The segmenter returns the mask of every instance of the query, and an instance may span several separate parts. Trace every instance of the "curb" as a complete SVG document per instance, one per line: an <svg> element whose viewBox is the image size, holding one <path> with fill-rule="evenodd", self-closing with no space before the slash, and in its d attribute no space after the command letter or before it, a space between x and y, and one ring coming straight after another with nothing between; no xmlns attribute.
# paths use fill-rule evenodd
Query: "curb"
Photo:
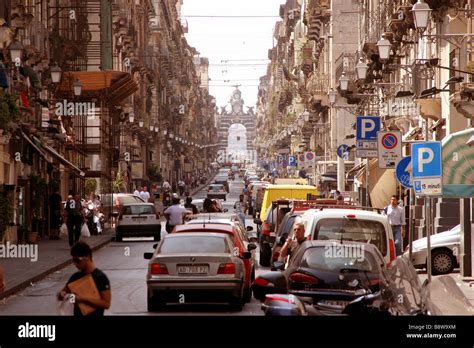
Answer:
<svg viewBox="0 0 474 348"><path fill-rule="evenodd" d="M28 287L33 283L37 282L43 279L50 274L55 272L71 264L73 260L69 259L61 263L29 279L22 282L7 290L0 294L0 300L8 297ZM96 245L91 248L93 252L103 247L109 243L113 240L114 236L110 236L110 238L108 238Z"/></svg>

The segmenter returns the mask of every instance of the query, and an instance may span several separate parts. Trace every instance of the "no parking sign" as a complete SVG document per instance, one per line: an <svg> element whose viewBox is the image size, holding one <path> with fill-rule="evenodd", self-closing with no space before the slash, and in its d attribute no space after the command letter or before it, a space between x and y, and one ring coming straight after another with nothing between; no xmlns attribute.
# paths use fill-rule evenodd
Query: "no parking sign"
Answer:
<svg viewBox="0 0 474 348"><path fill-rule="evenodd" d="M388 169L394 169L402 157L402 137L401 132L397 131L380 131L377 133L378 162L379 168Z"/></svg>

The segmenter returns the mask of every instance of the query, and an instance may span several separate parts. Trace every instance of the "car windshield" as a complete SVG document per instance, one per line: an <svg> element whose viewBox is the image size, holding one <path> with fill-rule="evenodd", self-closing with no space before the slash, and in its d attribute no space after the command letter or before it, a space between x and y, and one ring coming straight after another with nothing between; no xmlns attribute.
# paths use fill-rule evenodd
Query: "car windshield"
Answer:
<svg viewBox="0 0 474 348"><path fill-rule="evenodd" d="M330 218L322 219L317 223L314 239L321 240L335 240L354 241L373 244L379 249L382 255L386 255L387 251L386 243L386 232L383 224L377 221L360 219Z"/></svg>
<svg viewBox="0 0 474 348"><path fill-rule="evenodd" d="M357 269L362 271L375 272L373 273L380 271L372 254L365 250L363 244L343 244L335 242L324 246L314 247L307 249L302 257L300 266L315 269L321 269L340 272L338 271L342 269Z"/></svg>
<svg viewBox="0 0 474 348"><path fill-rule="evenodd" d="M214 191L224 190L224 189L222 185L212 185L208 188Z"/></svg>
<svg viewBox="0 0 474 348"><path fill-rule="evenodd" d="M228 253L229 250L224 238L215 236L184 236L180 237L166 238L163 243L160 249L160 254L174 254L176 253L181 254L204 253Z"/></svg>
<svg viewBox="0 0 474 348"><path fill-rule="evenodd" d="M131 206L125 206L123 209L123 215L137 215L148 214L152 215L156 214L154 206L148 205L135 205Z"/></svg>

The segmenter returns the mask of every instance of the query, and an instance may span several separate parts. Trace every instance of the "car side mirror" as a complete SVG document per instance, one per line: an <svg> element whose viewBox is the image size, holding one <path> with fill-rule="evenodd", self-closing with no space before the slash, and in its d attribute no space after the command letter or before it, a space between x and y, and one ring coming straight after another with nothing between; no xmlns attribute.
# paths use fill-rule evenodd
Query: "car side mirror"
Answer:
<svg viewBox="0 0 474 348"><path fill-rule="evenodd" d="M158 243L154 243L156 244L153 244L153 249L156 249L158 245Z"/></svg>
<svg viewBox="0 0 474 348"><path fill-rule="evenodd" d="M253 231L253 226L247 226L246 229L248 232Z"/></svg>
<svg viewBox="0 0 474 348"><path fill-rule="evenodd" d="M245 259L251 259L252 255L248 250L247 252L243 252L242 254L242 258Z"/></svg>
<svg viewBox="0 0 474 348"><path fill-rule="evenodd" d="M252 243L249 243L247 248L249 252L250 251L254 250L258 247L254 244Z"/></svg>
<svg viewBox="0 0 474 348"><path fill-rule="evenodd" d="M151 258L152 260L153 254L152 252L147 252L145 253L144 254L144 259L150 260Z"/></svg>
<svg viewBox="0 0 474 348"><path fill-rule="evenodd" d="M275 264L273 265L276 270L283 271L285 267L285 263L281 261L277 261L273 263Z"/></svg>

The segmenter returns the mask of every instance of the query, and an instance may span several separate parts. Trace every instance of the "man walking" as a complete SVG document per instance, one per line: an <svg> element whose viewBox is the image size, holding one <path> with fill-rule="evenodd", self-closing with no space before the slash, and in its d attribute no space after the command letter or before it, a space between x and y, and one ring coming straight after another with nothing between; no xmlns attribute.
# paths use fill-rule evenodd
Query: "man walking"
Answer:
<svg viewBox="0 0 474 348"><path fill-rule="evenodd" d="M143 202L149 202L150 196L150 195L147 189L147 186L144 186L142 191L139 193L140 197L145 201Z"/></svg>
<svg viewBox="0 0 474 348"><path fill-rule="evenodd" d="M62 213L61 214L62 208L61 206L62 198L57 188L49 198L50 222L50 234L49 236L51 240L59 240L59 228L61 227L62 221L61 217Z"/></svg>
<svg viewBox="0 0 474 348"><path fill-rule="evenodd" d="M405 233L405 224L406 226L405 217L405 213L403 208L398 205L398 201L396 195L391 196L390 204L384 208L384 212L387 216L392 229L393 234L396 253L396 257L402 254L403 246L403 237Z"/></svg>
<svg viewBox="0 0 474 348"><path fill-rule="evenodd" d="M73 197L69 199L66 203L66 207L65 209L67 213L67 223L69 242L69 246L71 247L78 242L81 234L81 229L82 223L85 219L82 213L82 207L79 194L75 193Z"/></svg>
<svg viewBox="0 0 474 348"><path fill-rule="evenodd" d="M178 186L180 195L181 197L184 193L185 189L185 182L181 179L178 183Z"/></svg>
<svg viewBox="0 0 474 348"><path fill-rule="evenodd" d="M63 289L58 293L58 300L63 301L69 294L73 294L74 308L74 316L83 317L81 316L99 317L104 315L104 310L109 309L111 304L111 296L110 283L108 277L100 270L95 265L92 258L92 251L89 245L84 242L77 242L71 249L71 254L74 264L79 271L72 275ZM91 276L99 294L95 296L79 293L75 293L73 289L75 288L74 283L87 276ZM85 307L80 304L92 307L93 311L87 310L87 314L84 315ZM85 293L93 293L92 290Z"/></svg>

